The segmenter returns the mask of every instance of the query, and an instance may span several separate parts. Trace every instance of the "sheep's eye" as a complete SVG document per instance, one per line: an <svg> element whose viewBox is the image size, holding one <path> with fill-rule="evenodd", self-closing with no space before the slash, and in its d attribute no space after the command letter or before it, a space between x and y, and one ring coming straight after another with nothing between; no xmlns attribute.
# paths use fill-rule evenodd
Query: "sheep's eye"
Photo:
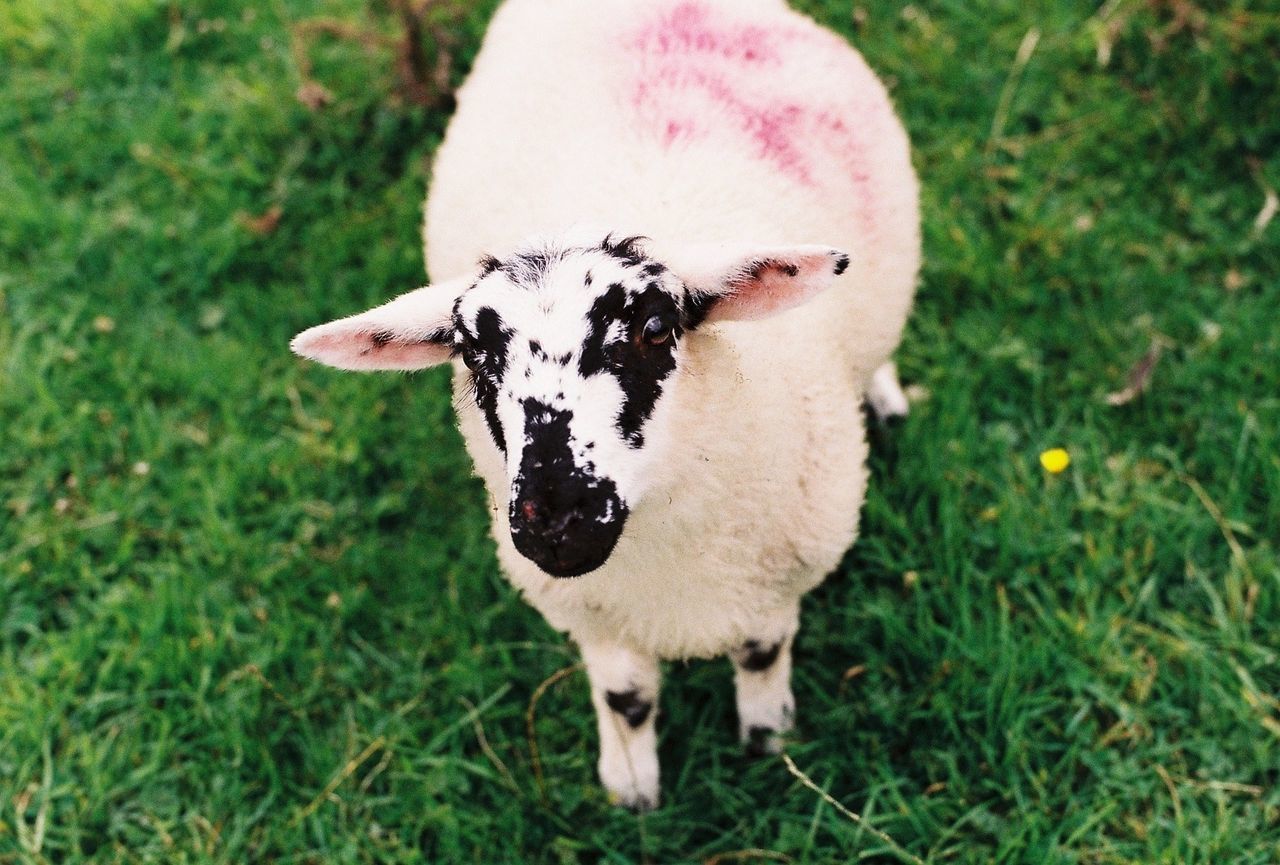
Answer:
<svg viewBox="0 0 1280 865"><path fill-rule="evenodd" d="M645 343L652 346L656 346L664 344L670 340L673 334L673 326L669 324L660 316L653 316L646 321L642 333L642 337Z"/></svg>
<svg viewBox="0 0 1280 865"><path fill-rule="evenodd" d="M464 365L473 372L477 371L481 365L479 353L469 347L462 350L461 355Z"/></svg>

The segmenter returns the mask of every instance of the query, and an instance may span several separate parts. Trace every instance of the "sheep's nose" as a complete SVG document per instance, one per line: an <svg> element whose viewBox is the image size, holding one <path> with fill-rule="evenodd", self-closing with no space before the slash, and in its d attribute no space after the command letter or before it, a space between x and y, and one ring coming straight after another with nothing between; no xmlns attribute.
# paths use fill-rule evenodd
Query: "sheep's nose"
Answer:
<svg viewBox="0 0 1280 865"><path fill-rule="evenodd" d="M566 507L552 508L544 501L531 497L527 497L520 501L517 511L517 520L523 524L521 528L530 531L554 546L566 541L565 533L585 519L585 509L582 503L575 503Z"/></svg>
<svg viewBox="0 0 1280 865"><path fill-rule="evenodd" d="M511 537L517 551L551 576L563 577L583 575L601 566L609 557L621 533L627 517L627 508L612 491L606 492L584 486L580 490L566 485L525 484L512 496L509 514Z"/></svg>

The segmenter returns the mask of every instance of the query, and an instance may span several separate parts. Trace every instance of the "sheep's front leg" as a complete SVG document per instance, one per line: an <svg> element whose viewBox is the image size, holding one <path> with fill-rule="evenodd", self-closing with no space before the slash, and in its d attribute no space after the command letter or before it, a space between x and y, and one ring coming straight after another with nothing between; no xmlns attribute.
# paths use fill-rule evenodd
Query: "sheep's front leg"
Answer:
<svg viewBox="0 0 1280 865"><path fill-rule="evenodd" d="M616 803L637 811L647 811L657 806L659 795L659 768L657 754L655 718L660 681L658 659L617 645L596 643L582 645L581 649L591 687L592 702L596 710L600 745L599 774L602 784Z"/></svg>
<svg viewBox="0 0 1280 865"><path fill-rule="evenodd" d="M749 755L756 757L781 751L781 735L793 728L795 705L790 683L792 643L798 626L798 607L780 613L776 618L759 623L757 635L730 653L735 672L736 697L741 738Z"/></svg>

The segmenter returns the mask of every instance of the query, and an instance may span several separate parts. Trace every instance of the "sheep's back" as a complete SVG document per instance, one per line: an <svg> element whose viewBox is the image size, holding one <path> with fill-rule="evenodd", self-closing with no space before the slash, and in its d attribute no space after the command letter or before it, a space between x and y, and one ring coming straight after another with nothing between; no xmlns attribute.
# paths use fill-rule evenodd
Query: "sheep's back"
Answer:
<svg viewBox="0 0 1280 865"><path fill-rule="evenodd" d="M824 243L850 251L854 264L833 293L778 326L814 337L828 332L853 366L867 374L895 348L909 307L920 260L917 189L905 134L879 81L846 41L773 0L509 0L497 13L470 78L459 94L459 108L437 159L429 202L426 237L429 269L437 280L464 273L484 253L501 254L529 237L584 223L653 237L657 248L680 242Z"/></svg>

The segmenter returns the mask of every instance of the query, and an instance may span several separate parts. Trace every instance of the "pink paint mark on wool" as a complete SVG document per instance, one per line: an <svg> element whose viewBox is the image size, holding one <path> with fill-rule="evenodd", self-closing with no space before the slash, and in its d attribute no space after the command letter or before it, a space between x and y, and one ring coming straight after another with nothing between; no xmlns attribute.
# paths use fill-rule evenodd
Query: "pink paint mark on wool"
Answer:
<svg viewBox="0 0 1280 865"><path fill-rule="evenodd" d="M805 155L799 146L807 120L807 113L803 106L783 101L758 104L746 98L733 87L725 76L704 69L692 68L678 71L664 70L657 79L659 83L675 86L697 88L733 117L739 127L753 142L758 156L773 163L800 182L810 184L812 180ZM664 142L669 145L682 138L693 138L702 134L702 128L696 118L671 116L666 122ZM643 83L637 91L637 101L642 104L648 99L653 90Z"/></svg>
<svg viewBox="0 0 1280 865"><path fill-rule="evenodd" d="M843 118L830 111L822 111L816 118L821 134L822 143L830 152L839 154L844 165L847 177L852 181L856 192L859 211L868 225L875 222L877 196L870 168L867 144L863 136L855 135ZM876 106L864 112L865 125L875 129L875 124L884 120L883 111L878 112Z"/></svg>
<svg viewBox="0 0 1280 865"><path fill-rule="evenodd" d="M639 62L629 100L638 119L667 148L713 137L718 131L731 130L741 137L755 157L767 162L795 182L810 187L823 185L840 195L841 181L828 172L837 165L855 198L854 204L868 229L876 220L877 187L870 166L868 140L880 136L893 115L873 76L842 39L823 30L786 24L763 27L697 0L664 4L648 23L624 37L623 45ZM823 91L776 82L790 80L778 74L786 68L817 70L827 76L835 70L849 82L848 88Z"/></svg>
<svg viewBox="0 0 1280 865"><path fill-rule="evenodd" d="M707 135L707 119L696 115L671 96L692 90L700 91L719 109L730 116L754 144L758 157L770 161L801 183L811 184L810 172L797 141L805 115L804 107L787 100L767 100L746 96L745 79L760 80L761 67L782 64L780 44L794 39L797 34L791 31L771 31L754 24L714 20L708 7L700 2L681 2L671 7L630 39L628 47L640 57L645 71L637 79L630 101L639 114L659 129L665 146L684 140L692 140Z"/></svg>
<svg viewBox="0 0 1280 865"><path fill-rule="evenodd" d="M785 172L806 185L813 183L806 155L799 144L806 121L806 111L802 106L785 102L760 108L743 104L740 111L744 128L757 144L759 157L772 162Z"/></svg>
<svg viewBox="0 0 1280 865"><path fill-rule="evenodd" d="M751 25L716 26L710 19L710 12L704 4L699 2L682 2L672 8L655 23L642 30L635 38L633 47L648 55L691 54L710 55L750 64L778 63L780 57L769 32L762 27Z"/></svg>
<svg viewBox="0 0 1280 865"><path fill-rule="evenodd" d="M664 144L670 146L682 138L687 138L692 137L696 130L694 124L687 120L682 120L672 119L668 121L664 136Z"/></svg>

